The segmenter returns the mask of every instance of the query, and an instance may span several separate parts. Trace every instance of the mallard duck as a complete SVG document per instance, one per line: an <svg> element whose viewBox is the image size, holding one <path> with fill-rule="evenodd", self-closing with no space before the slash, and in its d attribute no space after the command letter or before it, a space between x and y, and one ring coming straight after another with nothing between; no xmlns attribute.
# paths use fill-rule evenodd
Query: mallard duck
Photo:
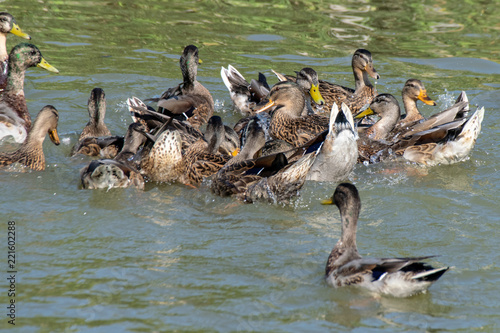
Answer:
<svg viewBox="0 0 500 333"><path fill-rule="evenodd" d="M24 79L26 70L30 67L40 67L52 72L58 73L58 70L49 64L42 56L37 47L31 44L21 43L14 47L10 53L9 58L9 65L8 82L4 90L0 96L0 139L7 136L12 136L16 142L24 142L31 127L31 117L28 111L24 94Z"/></svg>
<svg viewBox="0 0 500 333"><path fill-rule="evenodd" d="M306 98L305 105L301 115L304 116L310 114L314 114L315 110L323 112L323 106L325 102L319 90L319 82L317 72L313 69L307 67L296 73L296 77L288 75L283 75L274 71L273 71L280 81L289 81L296 82L303 90L304 94Z"/></svg>
<svg viewBox="0 0 500 333"><path fill-rule="evenodd" d="M405 128L401 126L395 128L401 130L403 136L408 136L415 133L431 129L431 128L448 123L453 121L462 119L467 117L469 110L469 102L466 94L463 90L457 98L454 104L447 109L432 115L426 119L424 118L416 122L411 124Z"/></svg>
<svg viewBox="0 0 500 333"><path fill-rule="evenodd" d="M28 34L24 33L16 22L12 15L6 12L0 12L0 92L4 89L7 84L8 64L8 54L6 44L7 35L11 33L19 37L24 38L29 40L31 38Z"/></svg>
<svg viewBox="0 0 500 333"><path fill-rule="evenodd" d="M319 147L304 154L302 148L294 148L291 155L295 162L289 162L285 153L280 153L259 157L260 151L266 142L265 133L258 122L251 121L248 128L247 143L242 148L239 154L234 157L220 170L212 178L211 191L219 196L233 196L240 200L249 203L259 200L264 200L275 203L279 202L284 203L288 202L292 197L297 195L299 190L305 182L307 174L317 155Z"/></svg>
<svg viewBox="0 0 500 333"><path fill-rule="evenodd" d="M221 77L230 94L231 99L233 102L234 106L242 115L247 116L254 114L259 104L265 101L269 93L270 89L265 76L261 73L259 73L258 80L252 79L250 83L248 82L238 70L229 64L227 69L223 67L221 69Z"/></svg>
<svg viewBox="0 0 500 333"><path fill-rule="evenodd" d="M358 159L357 134L354 129L353 117L351 112L347 106L343 103L340 111L335 103L330 114L329 130L324 133L322 141L322 146L305 180L324 181L339 181L346 180L353 169Z"/></svg>
<svg viewBox="0 0 500 333"><path fill-rule="evenodd" d="M402 96L404 107L406 112L405 116L402 116L399 126L402 127L409 126L413 124L418 121L425 119L423 115L419 111L417 107L417 101L419 100L428 105L436 106L436 102L431 99L427 94L427 92L423 84L420 80L416 79L408 79L405 84L402 91Z"/></svg>
<svg viewBox="0 0 500 333"><path fill-rule="evenodd" d="M164 92L158 101L158 111L180 120L189 122L193 126L197 128L206 123L214 113L214 102L210 93L201 83L197 81L197 71L199 62L198 48L193 45L186 46L180 59L180 65L183 77L183 83Z"/></svg>
<svg viewBox="0 0 500 333"><path fill-rule="evenodd" d="M334 204L339 208L341 219L341 237L332 250L328 258L325 275L327 284L333 287L356 286L367 289L372 292L397 297L407 297L419 293L424 292L447 271L449 267L434 268L420 261L433 257L429 256L402 258L362 258L358 252L356 241L357 224L361 207L360 197L357 189L353 184L343 183L338 185L332 197L321 204Z"/></svg>
<svg viewBox="0 0 500 333"><path fill-rule="evenodd" d="M89 121L82 131L77 142L73 147L71 155L80 154L84 154L92 156L96 156L100 155L102 146L98 143L107 143L112 144L105 147L115 147L113 148L107 149L106 158L113 158L122 148L119 144L123 145L123 137L119 140L109 140L111 136L111 133L104 122L106 110L106 101L104 91L100 88L94 88L91 92L87 105L89 116ZM97 139L101 137L106 137L105 140Z"/></svg>
<svg viewBox="0 0 500 333"><path fill-rule="evenodd" d="M333 102L340 106L343 101L353 113L357 113L363 106L370 103L377 94L376 90L369 80L368 75L375 79L379 79L381 77L374 68L373 65L372 55L368 50L362 49L357 49L352 58L352 65L355 81L355 89L345 87L325 81L319 79L319 90L325 101L325 106L329 111L333 104Z"/></svg>
<svg viewBox="0 0 500 333"><path fill-rule="evenodd" d="M305 97L301 87L296 83L289 81L284 81L276 84L271 90L269 97L269 102L258 111L260 112L265 111L272 107L274 108L270 123L270 133L273 138L283 140L297 147L306 143L321 132L328 129L329 121L327 117L314 114L305 116L301 116L305 101Z"/></svg>
<svg viewBox="0 0 500 333"><path fill-rule="evenodd" d="M43 151L43 142L47 133L49 134L49 137L54 144L59 145L60 142L57 131L58 119L58 111L52 105L47 105L40 110L26 139L23 143L15 152L0 154L0 166L7 166L14 163L18 163L37 171L45 170L45 159Z"/></svg>
<svg viewBox="0 0 500 333"><path fill-rule="evenodd" d="M136 97L132 97L127 100L127 104L132 118L134 122L141 123L147 129L143 132L150 134L155 134L159 135L161 131L170 126L173 129L178 130L181 137L182 147L183 150L187 149L188 147L199 139L203 137L203 133L199 129L192 126L187 122L178 120L172 117L163 114L155 110ZM153 143L157 138L153 138Z"/></svg>
<svg viewBox="0 0 500 333"><path fill-rule="evenodd" d="M450 164L464 160L472 149L479 134L484 114L484 108L478 108L470 118L462 117L447 123L442 124L420 131L412 131L390 142L382 142L398 121L400 112L399 106L396 99L391 94L381 94L376 97L370 105L369 110L382 118L372 126L374 130L369 129L358 143L358 148L361 160L373 161L374 156L388 155L392 152L398 156L402 156L407 160L420 164L430 166L441 164Z"/></svg>
<svg viewBox="0 0 500 333"><path fill-rule="evenodd" d="M114 159L105 159L95 160L91 162L85 167L81 169L80 174L82 187L85 189L99 189L124 188L133 185L140 189L144 189L144 179L138 168L138 163L133 158L146 140L142 132L146 129L142 124L138 123L130 124L124 139L123 149L116 155Z"/></svg>
<svg viewBox="0 0 500 333"><path fill-rule="evenodd" d="M230 158L230 156L218 153L218 148L211 147L211 144L219 143L223 140L217 139L211 139L209 143L202 137L185 149L183 149L182 137L179 129L169 128L168 123L165 123L166 130L161 129L155 136L147 135L154 143L150 151L141 159L141 172L151 180L159 182L167 182L176 181L191 186L197 186L207 177L217 172ZM214 135L225 135L224 131L224 127L214 130Z"/></svg>
<svg viewBox="0 0 500 333"><path fill-rule="evenodd" d="M212 116L209 120L203 137L208 144L208 148L207 152L211 154L221 153L221 154L229 156L234 156L238 153L240 146L239 142L239 138L237 134L233 129L228 126L223 124L221 116Z"/></svg>

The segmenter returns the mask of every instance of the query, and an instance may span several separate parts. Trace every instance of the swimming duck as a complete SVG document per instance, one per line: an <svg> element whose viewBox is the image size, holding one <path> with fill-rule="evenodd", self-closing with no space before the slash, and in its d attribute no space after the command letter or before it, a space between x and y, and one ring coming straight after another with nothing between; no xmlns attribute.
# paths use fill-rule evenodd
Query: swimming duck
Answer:
<svg viewBox="0 0 500 333"><path fill-rule="evenodd" d="M0 92L4 89L7 83L8 65L8 53L6 47L6 41L8 33L11 33L19 37L24 38L29 40L31 38L28 34L24 33L16 22L12 15L6 12L0 12Z"/></svg>
<svg viewBox="0 0 500 333"><path fill-rule="evenodd" d="M158 111L182 121L188 121L193 127L198 128L202 125L207 123L208 119L213 115L214 109L214 102L210 93L201 83L197 81L197 71L199 62L198 48L193 45L186 46L180 59L180 66L183 77L183 82L176 87L171 88L164 92L158 101Z"/></svg>
<svg viewBox="0 0 500 333"><path fill-rule="evenodd" d="M259 73L258 80L252 79L250 83L248 82L238 70L229 64L227 69L223 67L221 69L221 77L230 94L231 99L235 108L243 115L246 116L253 115L258 107L257 105L265 101L269 93L270 89L265 76L261 73Z"/></svg>
<svg viewBox="0 0 500 333"><path fill-rule="evenodd" d="M329 111L333 104L333 102L340 106L343 101L353 113L357 113L363 106L371 102L372 100L377 94L376 90L369 80L368 75L375 79L379 79L380 75L376 71L373 66L372 54L367 50L363 49L357 49L352 58L352 65L355 81L355 89L345 87L325 81L319 79L319 90L325 101L325 106Z"/></svg>
<svg viewBox="0 0 500 333"><path fill-rule="evenodd" d="M325 102L319 90L319 82L317 72L313 69L307 67L296 73L296 77L288 75L283 75L272 70L276 75L280 81L289 81L296 82L303 90L304 94L306 98L304 109L301 115L304 116L310 114L314 114L316 110L317 112L324 112L323 109Z"/></svg>
<svg viewBox="0 0 500 333"><path fill-rule="evenodd" d="M341 237L335 245L328 258L325 275L327 284L333 287L357 286L378 294L383 294L398 297L407 297L419 293L424 292L447 271L449 267L435 268L421 261L434 256L400 258L362 258L358 251L356 241L357 224L361 207L360 196L354 184L344 183L338 185L333 195L330 199L322 201L322 204L334 204L338 207L341 218Z"/></svg>
<svg viewBox="0 0 500 333"><path fill-rule="evenodd" d="M90 162L86 167L82 168L80 172L81 184L84 189L99 189L122 188L129 187L131 184L140 189L144 189L144 179L138 168L138 162L134 161L134 157L146 139L142 133L146 128L140 123L131 123L124 138L123 149L112 159L101 159Z"/></svg>
<svg viewBox="0 0 500 333"><path fill-rule="evenodd" d="M233 196L242 201L249 203L259 200L263 200L274 203L285 203L298 194L306 179L307 174L316 157L318 149L303 156L301 149L295 148L294 154L302 154L296 162L289 163L284 153L279 153L256 158L265 141L265 134L258 122L252 121L249 126L249 130L247 143L242 148L239 154L234 157L221 169L213 176L211 188L212 192L221 196Z"/></svg>
<svg viewBox="0 0 500 333"><path fill-rule="evenodd" d="M270 123L270 133L273 138L283 140L297 147L303 145L323 131L328 129L329 121L327 117L314 114L305 116L301 116L304 107L305 97L301 87L296 83L289 81L285 81L275 84L271 90L269 97L269 102L257 112L267 111L270 108L274 108Z"/></svg>
<svg viewBox="0 0 500 333"><path fill-rule="evenodd" d="M455 120L429 128L421 131L411 131L390 142L384 141L399 119L400 110L396 99L391 94L381 94L376 97L370 105L369 110L382 118L372 126L374 130L368 129L358 142L358 147L361 161L366 160L372 162L374 156L390 155L392 151L398 156L402 156L407 160L423 165L430 166L441 164L450 164L464 160L472 149L481 129L481 125L484 115L484 107L478 108L469 118L461 117Z"/></svg>
<svg viewBox="0 0 500 333"><path fill-rule="evenodd" d="M102 137L110 137L111 133L104 122L106 107L105 92L100 88L94 88L91 92L87 105L89 116L89 121L82 131L77 142L73 147L71 155L79 154L84 154L92 156L98 156L101 151L101 146L97 144L97 138ZM112 149L108 149L107 158L113 158L121 150L121 146L115 146L107 146L116 148ZM100 142L116 142L120 141L123 146L123 137L122 140L105 140L100 140ZM93 137L96 140L92 140Z"/></svg>
<svg viewBox="0 0 500 333"><path fill-rule="evenodd" d="M31 127L31 117L28 111L24 94L24 79L26 70L30 67L40 67L52 72L58 73L58 70L52 66L42 57L41 53L37 47L31 44L21 43L16 46L11 50L8 61L9 65L8 82L4 90L0 96L0 139L7 136L13 136L14 140L20 143L24 141Z"/></svg>
<svg viewBox="0 0 500 333"><path fill-rule="evenodd" d="M340 111L335 103L332 109L330 115L329 129L322 136L322 145L312 167L307 175L306 180L323 181L339 181L346 180L353 169L358 159L357 134L354 129L354 125L352 113L347 106L343 103Z"/></svg>
<svg viewBox="0 0 500 333"><path fill-rule="evenodd" d="M7 166L14 163L19 163L34 170L39 171L44 170L46 165L43 150L43 142L47 133L48 133L51 140L55 145L59 145L60 142L57 131L58 117L58 111L52 105L47 105L40 110L26 139L23 143L15 152L0 154L0 166Z"/></svg>
<svg viewBox="0 0 500 333"><path fill-rule="evenodd" d="M399 126L402 127L407 127L413 124L418 121L425 119L423 115L419 111L417 107L417 101L419 100L428 105L436 106L436 102L431 99L428 95L424 85L420 80L416 79L408 79L405 84L402 91L402 96L404 107L406 112L405 116L402 116Z"/></svg>
<svg viewBox="0 0 500 333"><path fill-rule="evenodd" d="M210 144L202 137L184 149L180 130L169 127L169 123L165 123L162 129L153 136L144 133L147 137L151 139L154 143L150 151L141 159L141 172L151 180L159 182L166 182L177 181L190 186L197 186L207 177L217 172L230 158L230 156L217 153L218 149L211 146L213 144L219 143L223 140L217 139L210 139ZM225 135L223 126L222 129L214 130L214 135Z"/></svg>

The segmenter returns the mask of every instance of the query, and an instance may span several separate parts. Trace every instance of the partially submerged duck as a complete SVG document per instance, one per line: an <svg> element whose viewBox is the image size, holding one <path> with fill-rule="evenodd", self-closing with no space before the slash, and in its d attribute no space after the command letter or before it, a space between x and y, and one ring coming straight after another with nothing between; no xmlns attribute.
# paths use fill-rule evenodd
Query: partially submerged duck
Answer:
<svg viewBox="0 0 500 333"><path fill-rule="evenodd" d="M365 105L370 103L377 94L375 87L371 83L368 76L378 80L380 76L373 66L372 54L368 50L362 49L357 49L352 58L352 65L355 81L355 87L354 89L321 80L319 82L319 91L323 97L326 103L325 107L329 110L335 102L338 106L343 102L348 106L352 113L356 113Z"/></svg>
<svg viewBox="0 0 500 333"><path fill-rule="evenodd" d="M37 171L45 170L46 165L43 150L43 144L46 134L48 134L50 139L55 145L59 145L60 142L57 131L58 119L58 111L52 105L47 105L41 109L37 116L29 133L26 139L20 147L15 152L0 154L0 166L7 166L14 163L18 163L22 165Z"/></svg>
<svg viewBox="0 0 500 333"><path fill-rule="evenodd" d="M331 199L325 200L321 203L329 205L333 204L337 206L340 212L341 220L341 237L331 251L326 265L325 276L327 284L333 287L355 286L363 288L375 293L388 295L396 297L408 297L425 291L447 271L449 267L435 268L421 261L434 256L399 258L362 258L358 251L356 241L357 226L361 205L358 189L352 184L344 183L338 185Z"/></svg>
<svg viewBox="0 0 500 333"><path fill-rule="evenodd" d="M134 159L139 149L144 143L146 139L142 133L145 129L143 125L139 123L130 124L124 139L124 143L120 152L116 155L114 159L101 159L92 161L85 167L80 170L81 185L85 189L99 189L122 188L129 187L131 184L140 189L144 189L144 179L138 168L138 163Z"/></svg>
<svg viewBox="0 0 500 333"><path fill-rule="evenodd" d="M224 126L220 126L215 122L209 123L209 143L204 137L198 138L194 143L190 144L183 148L183 140L181 135L182 129L169 127L171 121L166 123L162 127L155 135L151 135L144 133L152 142L154 142L150 150L141 160L141 171L149 180L160 182L171 182L176 181L191 186L197 186L207 177L215 173L230 159L230 155L225 155L218 153L220 145L225 140L213 136L225 136L225 130ZM210 126L215 126L212 130Z"/></svg>
<svg viewBox="0 0 500 333"><path fill-rule="evenodd" d="M4 91L3 90L7 84L8 64L8 54L6 46L6 40L9 33L25 39L32 39L29 35L23 32L17 23L12 15L6 12L0 12L0 91Z"/></svg>
<svg viewBox="0 0 500 333"><path fill-rule="evenodd" d="M31 118L27 106L24 93L24 83L25 73L28 68L36 66L40 67L52 72L58 73L58 70L52 66L43 58L41 53L37 47L31 44L22 43L15 46L10 53L9 58L9 65L8 82L4 90L0 96L0 139L11 135L15 141L20 143L24 141L31 127Z"/></svg>
<svg viewBox="0 0 500 333"><path fill-rule="evenodd" d="M100 156L101 150L107 147L113 147L105 154L107 158L112 158L123 148L116 143L120 142L123 146L123 138L116 140L117 138L110 140L111 134L104 121L106 110L106 102L104 90L100 88L94 88L91 92L87 105L89 116L89 120L80 135L78 141L73 147L71 155L82 154L93 156ZM108 146L103 146L104 142L110 143ZM98 138L105 137L107 138L98 139Z"/></svg>
<svg viewBox="0 0 500 333"><path fill-rule="evenodd" d="M335 103L330 114L329 130L324 132L321 148L305 180L324 181L341 181L346 180L356 164L358 158L357 133L355 132L352 113L346 105L342 104L340 111Z"/></svg>
<svg viewBox="0 0 500 333"><path fill-rule="evenodd" d="M260 152L266 141L264 132L257 121L252 121L249 125L247 142L242 148L239 154L234 157L212 177L211 189L213 193L222 196L233 196L242 201L249 203L259 200L263 200L273 203L285 203L298 194L298 192L305 182L308 173L317 155L319 148L304 155L302 148L295 148L291 155L298 155L293 162L289 162L285 154L280 153L259 157Z"/></svg>
<svg viewBox="0 0 500 333"><path fill-rule="evenodd" d="M253 115L258 108L259 103L265 102L270 90L270 89L265 76L261 73L259 73L258 80L252 79L250 83L248 82L238 70L229 64L227 69L223 67L221 69L221 77L230 94L231 99L235 107L243 116Z"/></svg>

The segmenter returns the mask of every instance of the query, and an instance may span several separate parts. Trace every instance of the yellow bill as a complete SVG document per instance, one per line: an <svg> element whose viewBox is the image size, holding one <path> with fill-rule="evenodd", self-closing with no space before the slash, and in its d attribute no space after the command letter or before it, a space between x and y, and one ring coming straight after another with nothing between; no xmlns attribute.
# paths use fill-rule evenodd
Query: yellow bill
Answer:
<svg viewBox="0 0 500 333"><path fill-rule="evenodd" d="M22 32L21 28L15 23L13 23L13 26L9 33L11 33L22 38L28 39L28 40L32 38L27 34Z"/></svg>
<svg viewBox="0 0 500 333"><path fill-rule="evenodd" d="M56 68L51 65L43 58L42 59L38 65L36 66L42 68L55 73L59 73L59 72Z"/></svg>
<svg viewBox="0 0 500 333"><path fill-rule="evenodd" d="M370 115L373 115L374 113L372 109L371 108L367 108L367 109L360 113L353 118L358 119L360 119Z"/></svg>
<svg viewBox="0 0 500 333"><path fill-rule="evenodd" d="M432 105L435 106L436 104L436 102L431 99L427 94L425 89L421 89L417 98L423 102L428 105Z"/></svg>
<svg viewBox="0 0 500 333"><path fill-rule="evenodd" d="M237 147L231 154L233 157L238 155L238 154L240 151L239 147L238 149Z"/></svg>
<svg viewBox="0 0 500 333"><path fill-rule="evenodd" d="M329 198L329 199L322 200L321 203L323 205L331 205L335 203L333 201L332 198Z"/></svg>
<svg viewBox="0 0 500 333"><path fill-rule="evenodd" d="M319 105L324 105L325 103L325 102L319 90L319 84L317 85L312 85L312 86L309 92L314 102Z"/></svg>
<svg viewBox="0 0 500 333"><path fill-rule="evenodd" d="M258 113L262 112L267 111L275 105L275 102L270 99L269 99L268 103L267 103L262 107L260 109L256 110L256 113Z"/></svg>
<svg viewBox="0 0 500 333"><path fill-rule="evenodd" d="M57 129L52 129L54 130L49 130L49 137L52 142L56 145L58 145L60 144L60 140L58 136Z"/></svg>

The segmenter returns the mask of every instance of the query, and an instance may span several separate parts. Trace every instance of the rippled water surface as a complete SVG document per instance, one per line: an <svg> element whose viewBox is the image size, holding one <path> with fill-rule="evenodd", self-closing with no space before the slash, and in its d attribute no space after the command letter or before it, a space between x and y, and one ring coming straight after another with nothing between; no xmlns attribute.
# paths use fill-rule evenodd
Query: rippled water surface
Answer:
<svg viewBox="0 0 500 333"><path fill-rule="evenodd" d="M499 204L499 112L500 64L498 10L500 1L284 1L276 2L252 1L182 2L145 0L103 1L9 0L0 2L3 10L10 11L50 63L60 70L58 76L35 67L28 70L24 89L32 117L46 104L53 104L60 112L59 132L63 143L57 147L47 140L44 145L48 166L44 172L0 172L2 237L6 243L8 220L16 220L17 250L16 329L21 332L56 332L246 331L301 332L347 331L365 332L498 331L500 326L500 276L498 248ZM105 120L113 134L124 134L130 119L124 104L128 97L153 98L182 80L177 61L185 45L197 44L203 62L199 69L199 80L213 93L217 113L231 126L239 119L220 76L220 66L235 65L249 80L262 71L274 85L271 68L287 74L307 66L315 68L321 78L353 87L350 59L357 47L371 50L380 77L376 89L399 96L406 79L420 78L438 107L419 106L426 116L449 106L462 89L466 91L472 104L486 107L481 134L468 160L454 165L423 169L404 164L357 165L351 179L359 189L363 205L359 224L358 243L360 254L368 256L414 256L438 254L431 264L453 266L427 293L406 299L378 297L353 289L331 290L322 279L327 256L340 235L339 214L334 206L320 206L320 200L332 195L336 183L307 183L296 200L286 206L258 203L249 205L212 195L207 184L196 190L177 184L147 184L146 189L82 190L79 186L79 171L90 159L68 155L87 119L86 103L91 89L98 86L106 91L108 109ZM1 303L7 307L7 249L3 247ZM12 329L3 310L0 316L0 329ZM7 42L9 49L23 40L10 35Z"/></svg>

